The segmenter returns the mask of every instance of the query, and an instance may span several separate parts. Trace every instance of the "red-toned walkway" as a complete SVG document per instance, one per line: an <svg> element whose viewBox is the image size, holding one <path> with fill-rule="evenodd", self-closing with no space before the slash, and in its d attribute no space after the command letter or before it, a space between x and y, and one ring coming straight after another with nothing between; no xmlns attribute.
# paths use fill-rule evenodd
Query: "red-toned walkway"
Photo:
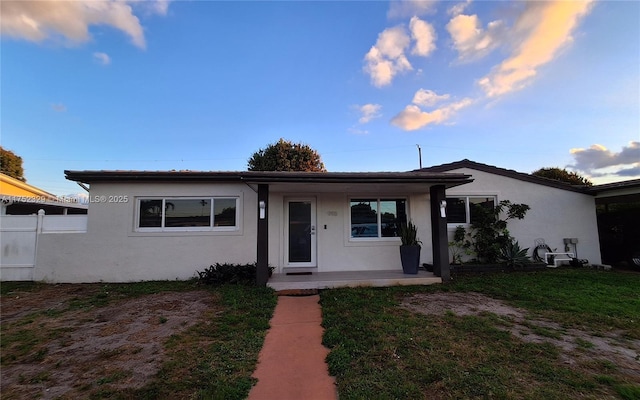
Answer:
<svg viewBox="0 0 640 400"><path fill-rule="evenodd" d="M325 360L328 350L322 344L321 310L318 295L303 297L280 296L270 323L271 327L267 333L264 345L260 353L257 368L253 375L258 381L249 394L248 400L337 400L335 379L329 376Z"/></svg>

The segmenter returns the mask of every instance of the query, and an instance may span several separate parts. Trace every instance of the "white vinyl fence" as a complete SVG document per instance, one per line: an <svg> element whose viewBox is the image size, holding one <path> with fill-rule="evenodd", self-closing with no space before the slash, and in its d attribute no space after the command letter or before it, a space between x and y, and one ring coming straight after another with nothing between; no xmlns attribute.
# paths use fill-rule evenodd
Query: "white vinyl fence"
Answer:
<svg viewBox="0 0 640 400"><path fill-rule="evenodd" d="M87 215L54 215L46 216L42 211L37 215L0 215L0 281L29 281L33 280L36 261L37 246L39 234L73 233L86 232L87 224Z"/></svg>

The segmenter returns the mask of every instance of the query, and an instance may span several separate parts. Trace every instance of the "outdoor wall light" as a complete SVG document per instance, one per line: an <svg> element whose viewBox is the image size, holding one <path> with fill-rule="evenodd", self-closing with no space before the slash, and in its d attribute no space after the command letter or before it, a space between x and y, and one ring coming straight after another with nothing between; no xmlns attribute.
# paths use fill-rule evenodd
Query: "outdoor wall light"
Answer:
<svg viewBox="0 0 640 400"><path fill-rule="evenodd" d="M260 201L259 204L259 218L261 219L265 219L266 215L266 205L265 201Z"/></svg>
<svg viewBox="0 0 640 400"><path fill-rule="evenodd" d="M442 218L446 218L446 206L447 204L445 200L441 200L440 203L440 213Z"/></svg>

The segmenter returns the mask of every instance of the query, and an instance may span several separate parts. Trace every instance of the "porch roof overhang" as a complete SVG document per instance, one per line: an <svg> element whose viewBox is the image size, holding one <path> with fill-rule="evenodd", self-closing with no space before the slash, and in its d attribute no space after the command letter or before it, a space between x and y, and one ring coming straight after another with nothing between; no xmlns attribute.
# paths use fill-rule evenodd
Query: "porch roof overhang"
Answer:
<svg viewBox="0 0 640 400"><path fill-rule="evenodd" d="M279 171L137 171L104 170L94 171L75 171L65 170L65 177L70 180L88 184L101 182L216 182L258 184L268 184L289 189L303 185L312 185L318 188L317 184L330 184L334 189L344 185L352 185L356 184L371 185L378 187L390 185L404 187L421 187L437 185L442 185L448 188L472 182L471 175L459 173L440 173L419 171L399 172L301 172Z"/></svg>

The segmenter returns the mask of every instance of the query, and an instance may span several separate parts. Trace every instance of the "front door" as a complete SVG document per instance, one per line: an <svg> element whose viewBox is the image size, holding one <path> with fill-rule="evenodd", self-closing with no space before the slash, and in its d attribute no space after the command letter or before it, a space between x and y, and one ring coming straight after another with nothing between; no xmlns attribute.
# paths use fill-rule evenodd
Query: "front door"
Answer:
<svg viewBox="0 0 640 400"><path fill-rule="evenodd" d="M287 199L285 213L286 220L285 227L285 265L289 267L316 267L316 208L315 199L311 198L297 199Z"/></svg>

